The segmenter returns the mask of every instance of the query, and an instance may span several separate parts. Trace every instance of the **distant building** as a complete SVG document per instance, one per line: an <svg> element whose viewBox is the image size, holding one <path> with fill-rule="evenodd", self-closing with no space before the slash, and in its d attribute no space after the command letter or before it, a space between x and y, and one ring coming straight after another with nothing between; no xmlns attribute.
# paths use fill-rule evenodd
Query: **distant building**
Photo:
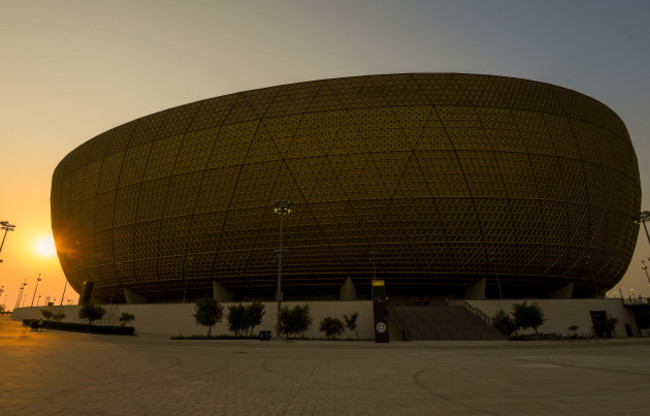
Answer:
<svg viewBox="0 0 650 416"><path fill-rule="evenodd" d="M618 282L629 264L639 227L632 222L640 207L641 190L636 156L624 124L610 108L580 93L543 83L489 75L425 73L363 76L298 83L242 92L179 106L126 123L89 140L66 156L54 172L51 198L53 230L62 267L72 287L82 293L84 282L93 282L95 299L105 302L172 302L212 294L224 300L274 299L281 218L272 211L275 200L290 200L293 211L283 219L282 289L286 300L367 298L372 278L384 279L388 293L396 297L463 296L471 298L582 297L600 296Z"/></svg>

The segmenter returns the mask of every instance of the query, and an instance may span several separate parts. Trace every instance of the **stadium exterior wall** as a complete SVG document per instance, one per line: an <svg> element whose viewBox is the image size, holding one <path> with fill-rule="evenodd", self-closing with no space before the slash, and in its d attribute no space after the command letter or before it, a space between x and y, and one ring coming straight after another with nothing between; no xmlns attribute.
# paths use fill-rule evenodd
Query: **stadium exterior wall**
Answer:
<svg viewBox="0 0 650 416"><path fill-rule="evenodd" d="M632 255L639 227L632 220L639 210L641 193L637 160L624 124L607 106L576 92L539 82L487 75L455 74L398 74L364 76L299 83L237 93L176 107L126 123L89 140L66 156L54 171L52 186L52 225L61 265L72 287L81 294L84 282L94 282L94 299L103 302L126 302L123 289L146 302L172 302L212 294L215 282L237 300L274 299L280 219L272 211L274 200L291 200L294 210L284 221L283 287L286 299L336 299L341 286L349 277L364 299L374 277L385 280L390 295L460 293L483 280L488 298L544 297L565 286L577 297L601 296L621 279Z"/></svg>

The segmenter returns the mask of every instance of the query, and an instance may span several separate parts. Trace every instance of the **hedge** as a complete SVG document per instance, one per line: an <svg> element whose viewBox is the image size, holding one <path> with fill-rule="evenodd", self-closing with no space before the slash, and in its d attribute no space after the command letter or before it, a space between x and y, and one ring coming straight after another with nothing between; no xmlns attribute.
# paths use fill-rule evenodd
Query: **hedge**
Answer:
<svg viewBox="0 0 650 416"><path fill-rule="evenodd" d="M43 320L41 327L43 328L68 331L115 335L134 335L135 331L135 327L121 326L99 325L94 325L90 326L86 324L65 322L58 322L46 320ZM35 319L23 319L23 326L31 326L32 322L37 321L37 322L42 321Z"/></svg>

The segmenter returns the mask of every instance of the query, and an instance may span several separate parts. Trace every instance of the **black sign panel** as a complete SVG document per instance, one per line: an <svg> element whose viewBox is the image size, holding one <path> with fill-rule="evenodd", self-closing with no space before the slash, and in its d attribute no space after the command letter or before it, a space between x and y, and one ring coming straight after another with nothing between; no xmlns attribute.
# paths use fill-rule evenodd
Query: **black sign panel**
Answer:
<svg viewBox="0 0 650 416"><path fill-rule="evenodd" d="M388 312L388 305L386 299L386 293L384 283L385 282L376 280L372 282L371 294L372 292L373 309L375 328L375 342L380 343L389 343Z"/></svg>

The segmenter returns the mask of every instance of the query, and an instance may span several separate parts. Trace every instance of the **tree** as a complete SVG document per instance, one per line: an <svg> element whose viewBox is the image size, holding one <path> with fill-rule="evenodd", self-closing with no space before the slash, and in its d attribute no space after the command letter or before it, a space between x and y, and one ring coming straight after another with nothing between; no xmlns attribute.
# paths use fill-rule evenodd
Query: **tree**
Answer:
<svg viewBox="0 0 650 416"><path fill-rule="evenodd" d="M293 308L285 307L281 309L279 318L280 322L280 332L285 334L288 339L291 334L296 334L301 333L304 338L304 333L311 325L313 321L310 315L309 306L306 304L302 306L297 305Z"/></svg>
<svg viewBox="0 0 650 416"><path fill-rule="evenodd" d="M605 337L610 338L612 338L615 333L615 327L618 322L618 319L610 316L610 317L605 320L603 324L603 329Z"/></svg>
<svg viewBox="0 0 650 416"><path fill-rule="evenodd" d="M246 307L241 304L228 307L228 318L227 316L229 330L235 333L235 336L239 336L240 332L244 332L248 329L249 325L247 324Z"/></svg>
<svg viewBox="0 0 650 416"><path fill-rule="evenodd" d="M265 308L263 304L259 301L255 301L246 307L246 322L250 330L250 335L252 336L254 328L261 324L263 317L265 314Z"/></svg>
<svg viewBox="0 0 650 416"><path fill-rule="evenodd" d="M355 332L356 337L359 338L357 328L357 320L359 316L359 315L356 311L355 313L350 315L350 316L344 314L345 326L351 331Z"/></svg>
<svg viewBox="0 0 650 416"><path fill-rule="evenodd" d="M197 300L195 304L195 314L193 314L197 324L208 327L208 337L210 337L212 328L215 324L221 321L223 316L223 306L214 298L206 296L206 297Z"/></svg>
<svg viewBox="0 0 650 416"><path fill-rule="evenodd" d="M52 319L57 322L60 322L67 316L63 313L52 313L51 316Z"/></svg>
<svg viewBox="0 0 650 416"><path fill-rule="evenodd" d="M510 317L504 310L499 310L495 315L493 319L493 326L495 327L504 333L509 336L517 330L516 324L512 317Z"/></svg>
<svg viewBox="0 0 650 416"><path fill-rule="evenodd" d="M344 325L342 321L337 318L325 317L320 323L320 331L325 333L328 339L336 338L335 337L342 334L344 330Z"/></svg>
<svg viewBox="0 0 650 416"><path fill-rule="evenodd" d="M127 312L123 312L120 317L119 320L121 323L121 324L123 327L130 322L134 320L135 320L135 315Z"/></svg>
<svg viewBox="0 0 650 416"><path fill-rule="evenodd" d="M236 336L246 333L250 328L250 336L252 336L255 327L261 324L265 311L264 305L257 301L256 301L246 306L240 304L236 306L228 306L228 326L230 331L234 332Z"/></svg>
<svg viewBox="0 0 650 416"><path fill-rule="evenodd" d="M533 329L537 335L537 329L546 321L542 309L535 303L528 305L525 300L523 303L519 304L516 303L512 305L514 321L517 329L521 328L523 330L529 328L533 328Z"/></svg>
<svg viewBox="0 0 650 416"><path fill-rule="evenodd" d="M41 312L42 316L47 320L53 319L52 318L53 313L49 310L45 309L42 309Z"/></svg>
<svg viewBox="0 0 650 416"><path fill-rule="evenodd" d="M87 320L90 327L94 321L101 320L106 313L106 309L99 305L95 305L90 303L88 304L83 304L79 310L79 316L78 314L80 320Z"/></svg>

